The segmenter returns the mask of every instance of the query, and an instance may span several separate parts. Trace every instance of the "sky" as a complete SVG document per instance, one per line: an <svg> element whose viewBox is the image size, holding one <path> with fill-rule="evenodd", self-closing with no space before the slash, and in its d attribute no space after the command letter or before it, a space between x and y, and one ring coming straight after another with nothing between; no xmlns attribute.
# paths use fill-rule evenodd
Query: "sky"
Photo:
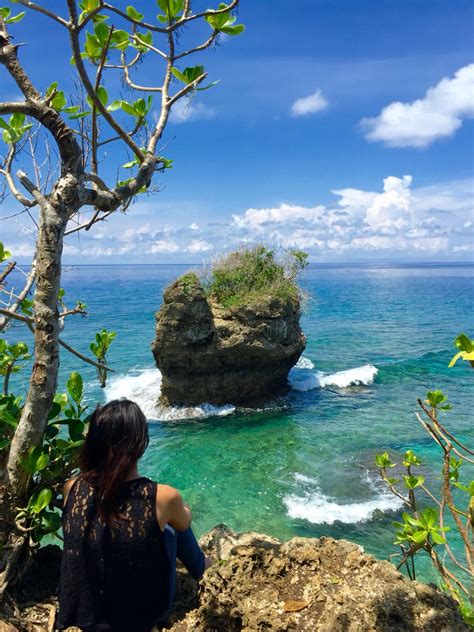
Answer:
<svg viewBox="0 0 474 632"><path fill-rule="evenodd" d="M243 36L222 38L217 48L198 54L189 65L204 64L210 81L220 80L217 85L175 106L163 141L163 154L173 160L173 168L155 177L155 193L141 197L125 212L65 240L64 259L66 263L202 263L239 246L262 243L275 247L304 249L313 262L472 261L474 244L473 182L474 80L474 3L464 0L241 0L237 21L247 26ZM56 79L67 89L74 80L67 41L59 26L33 13L13 28L23 65L42 90ZM0 207L0 238L21 262L33 254L35 227L25 214L1 222L20 208L9 198ZM113 150L103 160L105 179L112 184L124 159ZM134 77L143 85L153 81L162 66L143 64ZM0 67L0 92L3 98L16 98L15 88ZM206 33L199 27L184 32L181 47ZM64 0L48 0L47 6L63 12ZM155 2L134 2L135 7L149 11ZM207 9L212 3L195 1L196 9ZM123 89L112 79L110 93Z"/></svg>

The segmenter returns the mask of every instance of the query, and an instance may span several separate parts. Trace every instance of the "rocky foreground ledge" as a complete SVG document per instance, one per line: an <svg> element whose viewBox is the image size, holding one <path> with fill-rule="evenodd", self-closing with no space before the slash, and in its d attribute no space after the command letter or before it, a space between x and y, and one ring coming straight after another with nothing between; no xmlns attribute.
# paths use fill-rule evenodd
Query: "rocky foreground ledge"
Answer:
<svg viewBox="0 0 474 632"><path fill-rule="evenodd" d="M455 632L469 629L462 621L454 601L434 586L410 581L397 571L393 565L365 554L360 546L344 540L296 538L284 543L270 537L255 533L236 534L222 525L203 536L201 543L208 552L218 557L220 561L209 570L201 582L199 594L199 605L171 628L175 632L193 632L281 631L294 630L304 632Z"/></svg>
<svg viewBox="0 0 474 632"><path fill-rule="evenodd" d="M284 543L274 538L256 533L236 534L222 524L201 538L201 546L218 560L198 585L181 569L178 575L178 590L175 609L167 626L155 630L170 629L175 632L251 632L256 631L347 632L454 632L470 630L462 621L454 601L434 586L410 581L397 571L394 566L364 553L359 546L344 540L296 538ZM45 547L53 554L54 564L41 559L36 570L25 583L24 600L31 602L20 613L32 623L25 627L0 621L0 632L29 631L44 632L52 630L56 601L50 597L45 599L48 588L56 586L59 556L58 547Z"/></svg>

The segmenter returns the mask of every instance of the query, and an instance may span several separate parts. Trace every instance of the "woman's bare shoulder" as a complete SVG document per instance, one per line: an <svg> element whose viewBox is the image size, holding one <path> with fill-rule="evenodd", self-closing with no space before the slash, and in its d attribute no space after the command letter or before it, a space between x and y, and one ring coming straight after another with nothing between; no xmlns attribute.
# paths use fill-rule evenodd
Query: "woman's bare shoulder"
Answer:
<svg viewBox="0 0 474 632"><path fill-rule="evenodd" d="M157 503L163 504L167 504L171 503L182 496L177 489L165 484L157 484L157 494L156 499Z"/></svg>

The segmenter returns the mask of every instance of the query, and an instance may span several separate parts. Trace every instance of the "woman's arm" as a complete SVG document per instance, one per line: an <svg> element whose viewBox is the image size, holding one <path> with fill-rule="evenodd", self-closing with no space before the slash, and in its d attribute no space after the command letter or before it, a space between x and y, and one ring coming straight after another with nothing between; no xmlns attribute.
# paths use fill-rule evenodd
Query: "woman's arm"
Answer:
<svg viewBox="0 0 474 632"><path fill-rule="evenodd" d="M180 493L175 489L167 485L157 484L156 509L156 513L158 522L162 531L167 523L178 531L185 531L191 525L192 517L191 510L184 502Z"/></svg>

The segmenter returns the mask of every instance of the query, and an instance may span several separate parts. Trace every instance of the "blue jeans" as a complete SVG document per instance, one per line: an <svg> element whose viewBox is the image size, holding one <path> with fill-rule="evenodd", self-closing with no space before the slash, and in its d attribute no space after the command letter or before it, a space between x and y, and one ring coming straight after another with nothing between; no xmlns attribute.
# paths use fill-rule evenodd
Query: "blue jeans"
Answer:
<svg viewBox="0 0 474 632"><path fill-rule="evenodd" d="M164 530L164 543L169 558L171 570L170 577L170 600L169 607L171 607L176 591L176 559L179 559L194 579L199 580L203 575L205 568L205 556L201 549L190 527L185 532L180 532L167 525Z"/></svg>

